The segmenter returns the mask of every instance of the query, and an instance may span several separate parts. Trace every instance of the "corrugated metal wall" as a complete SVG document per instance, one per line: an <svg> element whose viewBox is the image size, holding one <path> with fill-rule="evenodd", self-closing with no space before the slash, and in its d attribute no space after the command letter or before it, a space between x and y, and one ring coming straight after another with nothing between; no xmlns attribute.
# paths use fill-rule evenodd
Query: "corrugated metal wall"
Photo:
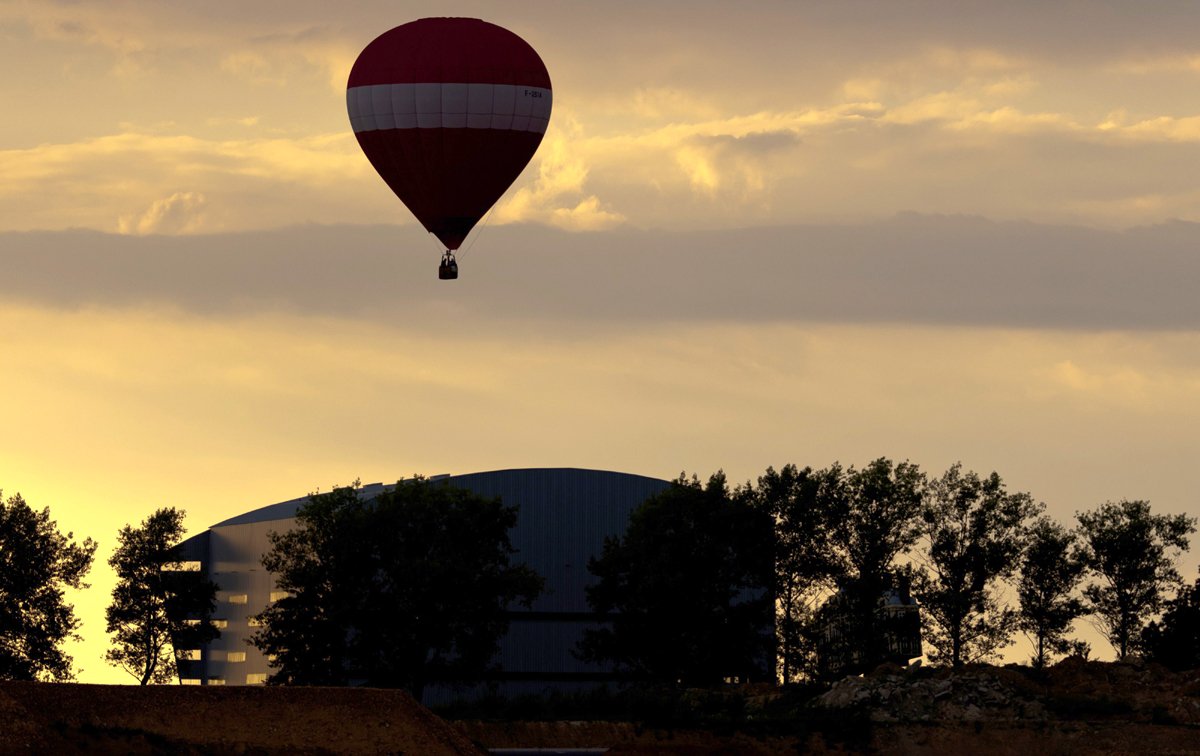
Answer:
<svg viewBox="0 0 1200 756"><path fill-rule="evenodd" d="M505 504L519 506L518 522L509 535L516 551L513 561L528 564L546 579L545 590L529 610L515 606L509 633L501 642L497 661L502 671L493 685L500 694L512 695L550 690L574 690L606 677L609 670L577 660L572 653L585 628L596 627L586 600L585 588L594 582L587 570L588 559L601 553L605 537L623 534L633 510L649 497L669 487L668 481L630 474L572 468L509 469L447 477L445 481L486 497L500 497ZM226 684L243 684L248 674L268 671L261 656L244 642L252 632L245 619L266 607L272 585L262 572L261 555L269 547L266 532L292 528L294 513L307 499L296 499L238 515L185 542L189 554L203 562L210 577L221 586L216 616L229 620L219 639L203 652L203 662L181 664L181 672L198 677L223 679ZM432 686L426 690L425 703L440 703L484 692L456 690L447 686ZM248 651L246 661L235 666L223 661L230 650ZM229 593L249 595L246 605L224 606Z"/></svg>
<svg viewBox="0 0 1200 756"><path fill-rule="evenodd" d="M492 686L501 695L517 695L554 690L573 690L611 676L611 669L577 660L573 652L585 629L596 628L584 589L595 581L587 570L588 559L601 554L605 537L623 535L632 512L649 497L669 487L669 482L638 475L572 468L542 469L508 470L453 476L447 481L485 497L500 497L505 504L519 506L517 525L509 533L515 550L514 561L528 564L546 579L544 591L528 610L515 606L508 634L501 642L497 661L502 671ZM432 686L426 691L425 703L442 703L483 692L457 690L444 686Z"/></svg>
<svg viewBox="0 0 1200 756"><path fill-rule="evenodd" d="M642 476L610 472L567 468L563 469L520 469L452 476L448 482L488 498L499 496L505 504L519 506L518 523L509 535L517 552L515 559L531 566L546 579L545 591L530 610L539 612L589 612L583 587L592 583L586 561L601 552L605 536L622 535L634 509L652 495L670 486L668 482Z"/></svg>

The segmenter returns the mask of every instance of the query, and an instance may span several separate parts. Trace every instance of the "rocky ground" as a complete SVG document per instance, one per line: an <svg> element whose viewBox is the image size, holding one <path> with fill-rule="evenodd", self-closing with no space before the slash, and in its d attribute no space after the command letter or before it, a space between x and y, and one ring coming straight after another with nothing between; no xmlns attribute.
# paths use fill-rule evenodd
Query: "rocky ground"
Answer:
<svg viewBox="0 0 1200 756"><path fill-rule="evenodd" d="M490 747L610 747L611 754L839 753L860 751L889 754L1020 754L1200 754L1200 670L1176 674L1157 666L1068 660L1040 674L1026 668L977 666L959 670L906 670L886 666L868 675L844 679L820 695L763 689L744 691L741 718L720 717L705 729L597 722L457 722L458 726L475 741ZM713 696L692 692L710 710Z"/></svg>
<svg viewBox="0 0 1200 756"><path fill-rule="evenodd" d="M1086 662L1068 659L1040 674L1023 667L970 666L961 670L922 670L911 672L884 666L870 675L844 679L815 699L815 705L835 709L858 708L868 712L873 722L897 722L996 721L1049 722L1062 720L1097 719L1200 727L1200 670L1176 674L1156 665Z"/></svg>
<svg viewBox="0 0 1200 756"><path fill-rule="evenodd" d="M759 688L687 691L637 721L443 721L402 692L365 689L218 688L105 686L0 682L0 753L355 753L478 754L489 748L609 748L610 754L675 754L679 755L872 752L890 754L1121 754L1125 753L1200 754L1200 671L1173 673L1156 666L1067 661L1039 675L1022 668L971 667L960 671L883 668L863 677L848 678L823 691Z"/></svg>

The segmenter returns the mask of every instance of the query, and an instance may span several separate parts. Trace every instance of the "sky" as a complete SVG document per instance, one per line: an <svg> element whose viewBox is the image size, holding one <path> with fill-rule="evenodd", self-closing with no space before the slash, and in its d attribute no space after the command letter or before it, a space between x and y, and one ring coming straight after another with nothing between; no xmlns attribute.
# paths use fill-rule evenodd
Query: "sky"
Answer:
<svg viewBox="0 0 1200 756"><path fill-rule="evenodd" d="M1062 522L1107 500L1148 499L1156 512L1200 514L1194 467L1200 445L1200 118L1200 8L1189 2L753 2L254 2L0 2L0 216L0 489L51 511L61 528L101 542L89 590L74 595L85 641L70 647L83 682L131 682L106 664L103 611L115 580L107 566L118 529L168 505L187 510L190 533L243 511L342 484L513 467L578 466L669 477L724 469L733 481L750 481L769 467L910 459L935 476L957 461L1031 494ZM345 82L358 50L389 27L430 15L476 16L513 30L539 51L553 79L554 113L538 154L464 248L458 282L435 279L439 248L379 179L359 150L345 114ZM1180 562L1194 578L1197 553ZM1023 639L1009 653L1027 658Z"/></svg>

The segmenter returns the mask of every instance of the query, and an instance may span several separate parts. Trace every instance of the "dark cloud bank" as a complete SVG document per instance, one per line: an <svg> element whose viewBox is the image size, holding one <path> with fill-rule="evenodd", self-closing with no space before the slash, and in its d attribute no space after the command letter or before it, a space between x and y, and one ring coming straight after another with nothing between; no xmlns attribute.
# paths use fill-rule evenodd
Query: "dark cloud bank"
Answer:
<svg viewBox="0 0 1200 756"><path fill-rule="evenodd" d="M623 324L694 321L891 323L1084 329L1200 329L1200 224L1177 223L1120 231L995 222L967 217L902 216L883 222L857 226L806 226L684 233L627 230L574 234L537 226L491 227L462 258L462 278L455 282L436 281L437 247L424 232L412 227L301 227L262 232L184 237L130 237L83 231L0 234L0 295L9 301L61 307L165 305L212 316L270 311L371 318L476 318L483 322L552 320Z"/></svg>

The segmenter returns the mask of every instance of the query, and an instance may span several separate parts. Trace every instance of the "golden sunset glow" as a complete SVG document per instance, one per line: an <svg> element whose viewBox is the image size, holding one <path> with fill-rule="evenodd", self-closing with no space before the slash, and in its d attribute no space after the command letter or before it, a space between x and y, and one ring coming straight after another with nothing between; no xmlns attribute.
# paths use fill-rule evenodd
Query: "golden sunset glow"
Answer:
<svg viewBox="0 0 1200 756"><path fill-rule="evenodd" d="M880 456L911 460L936 475L957 460L1030 493L1062 521L1107 499L1147 499L1161 512L1200 512L1200 492L1191 473L1200 442L1200 307L1184 288L1200 281L1200 9L1107 2L1087 4L805 3L358 3L0 2L0 92L7 116L0 126L0 486L101 544L89 589L75 596L85 641L73 651L83 682L127 682L104 662L104 611L114 579L106 563L118 529L168 505L186 509L192 533L245 510L351 481L529 466L578 466L672 478L683 470L747 481L771 465L862 464ZM554 111L540 150L462 255L463 281L439 282L433 276L438 247L373 172L346 118L345 80L359 50L381 31L419 17L450 14L485 18L515 31L540 52L553 81Z"/></svg>

